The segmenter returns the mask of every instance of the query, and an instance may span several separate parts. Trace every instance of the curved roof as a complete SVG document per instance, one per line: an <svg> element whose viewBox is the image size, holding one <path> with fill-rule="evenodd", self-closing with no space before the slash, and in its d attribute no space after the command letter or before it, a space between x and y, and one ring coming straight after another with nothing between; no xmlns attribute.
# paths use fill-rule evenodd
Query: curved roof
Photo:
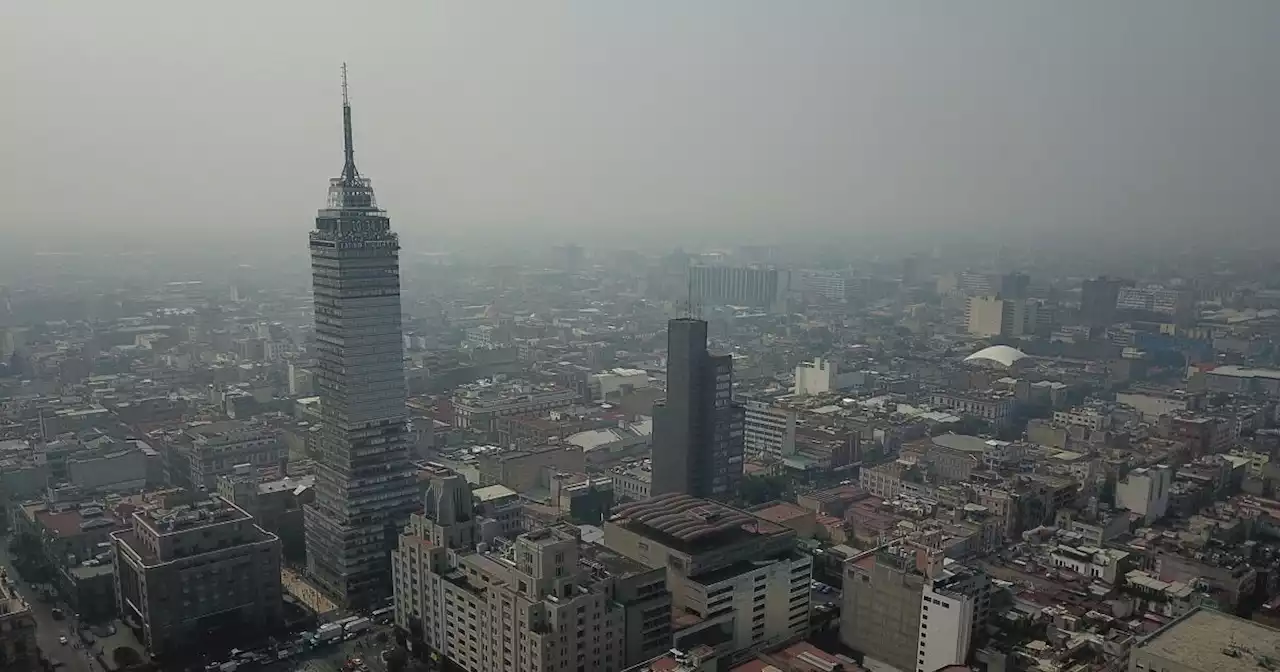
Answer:
<svg viewBox="0 0 1280 672"><path fill-rule="evenodd" d="M1027 356L1016 348L1004 345L990 346L970 355L963 360L965 362L993 362L1005 367L1009 367L1019 360Z"/></svg>

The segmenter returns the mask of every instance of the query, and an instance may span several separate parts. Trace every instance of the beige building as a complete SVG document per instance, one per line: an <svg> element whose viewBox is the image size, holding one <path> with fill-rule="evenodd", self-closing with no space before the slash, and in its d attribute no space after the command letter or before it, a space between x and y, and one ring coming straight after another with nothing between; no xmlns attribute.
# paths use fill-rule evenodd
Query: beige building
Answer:
<svg viewBox="0 0 1280 672"><path fill-rule="evenodd" d="M812 574L812 557L796 551L796 531L722 504L674 493L619 507L604 525L606 547L655 569L665 569L674 609L674 646L684 651L699 645L708 645L732 664L808 633Z"/></svg>
<svg viewBox="0 0 1280 672"><path fill-rule="evenodd" d="M261 632L277 627L281 618L280 539L256 526L249 514L218 496L189 505L134 512L130 529L111 533L115 562L117 601L124 616L141 624L144 643L153 655L162 656L216 633Z"/></svg>
<svg viewBox="0 0 1280 672"><path fill-rule="evenodd" d="M1133 647L1130 652L1129 672L1272 672L1280 658L1280 630L1224 613L1201 608L1190 612L1168 624Z"/></svg>
<svg viewBox="0 0 1280 672"><path fill-rule="evenodd" d="M39 652L36 637L36 622L29 605L6 582L0 581L0 672L27 672L40 669L38 657Z"/></svg>
<svg viewBox="0 0 1280 672"><path fill-rule="evenodd" d="M204 488L209 492L215 491L218 476L233 474L237 465L248 464L257 470L277 471L283 475L287 459L287 449L280 431L259 423L229 420L196 425L187 430L186 435L190 443L188 454L190 484L192 488Z"/></svg>
<svg viewBox="0 0 1280 672"><path fill-rule="evenodd" d="M955 564L947 565L940 551L903 543L869 551L848 560L844 569L840 633L841 642L871 659L900 670L920 672L930 672L967 661L975 633L979 632L987 617L992 584L984 574Z"/></svg>
<svg viewBox="0 0 1280 672"><path fill-rule="evenodd" d="M582 543L574 527L540 528L519 535L511 543L480 543L479 521L473 509L472 493L464 478L455 474L433 473L422 513L413 515L392 557L397 625L409 633L411 648L424 647L469 671L552 672L586 670L612 672L648 659L670 648L671 608L663 571L644 566L600 547Z"/></svg>
<svg viewBox="0 0 1280 672"><path fill-rule="evenodd" d="M1009 300L988 296L974 296L969 298L966 310L966 320L969 334L984 337L1002 336L1011 337L1023 335L1027 330L1027 303L1021 300Z"/></svg>

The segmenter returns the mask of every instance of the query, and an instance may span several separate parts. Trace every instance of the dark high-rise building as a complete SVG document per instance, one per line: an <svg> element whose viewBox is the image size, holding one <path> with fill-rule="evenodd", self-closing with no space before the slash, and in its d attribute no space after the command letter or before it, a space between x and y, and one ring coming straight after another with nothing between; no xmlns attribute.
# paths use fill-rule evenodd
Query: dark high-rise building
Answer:
<svg viewBox="0 0 1280 672"><path fill-rule="evenodd" d="M1092 326L1105 326L1110 324L1114 321L1119 293L1121 288L1129 284L1119 279L1106 276L1101 276L1095 279L1083 281L1081 289L1081 298L1080 319L1084 324Z"/></svg>
<svg viewBox="0 0 1280 672"><path fill-rule="evenodd" d="M416 476L410 462L403 355L397 233L391 232L388 215L376 203L370 180L359 175L354 162L350 105L347 99L344 66L343 103L345 163L341 176L330 181L327 206L318 212L315 230L310 233L315 322L315 352L314 385L320 400L322 426L318 442L315 500L305 511L305 534L308 568L311 577L345 606L356 608L371 605L391 595L389 555L410 512L419 504Z"/></svg>
<svg viewBox="0 0 1280 672"><path fill-rule="evenodd" d="M1014 272L1005 274L1000 277L998 295L1000 299L1016 301L1024 300L1028 298L1031 278L1027 274Z"/></svg>
<svg viewBox="0 0 1280 672"><path fill-rule="evenodd" d="M732 359L730 355L711 355L707 349L707 322L690 318L669 320L668 337L667 391L665 400L654 405L653 414L651 494L683 493L698 497L724 497L736 492L743 466L745 411L732 400Z"/></svg>

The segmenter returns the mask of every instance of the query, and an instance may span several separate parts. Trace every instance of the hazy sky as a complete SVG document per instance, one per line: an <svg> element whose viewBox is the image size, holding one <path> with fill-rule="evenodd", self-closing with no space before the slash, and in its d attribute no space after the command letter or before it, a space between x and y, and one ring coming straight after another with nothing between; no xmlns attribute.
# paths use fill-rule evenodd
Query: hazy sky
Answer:
<svg viewBox="0 0 1280 672"><path fill-rule="evenodd" d="M346 1L8 0L0 11L3 140L1 230L39 235L160 232L176 240L302 241L341 163L339 63L349 62L358 162L410 247L432 248L434 239L571 239L649 242L658 236L769 242L830 232L875 243L884 233L1050 231L1062 238L1115 228L1129 234L1207 227L1210 242L1246 228L1280 237L1280 8L1278 0L933 0L674 0Z"/></svg>

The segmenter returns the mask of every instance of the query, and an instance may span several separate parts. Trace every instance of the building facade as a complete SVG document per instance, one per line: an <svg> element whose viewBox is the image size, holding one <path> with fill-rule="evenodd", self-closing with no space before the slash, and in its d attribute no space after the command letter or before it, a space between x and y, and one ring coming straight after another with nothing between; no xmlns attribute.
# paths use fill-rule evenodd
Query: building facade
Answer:
<svg viewBox="0 0 1280 672"><path fill-rule="evenodd" d="M393 555L396 620L417 652L442 655L464 670L475 672L505 671L572 672L579 670L615 671L658 655L670 647L671 603L663 573L581 541L573 528L541 528L522 533L506 544L479 542L481 522L472 507L471 492L464 478L444 471L432 475L423 513L412 516Z"/></svg>
<svg viewBox="0 0 1280 672"><path fill-rule="evenodd" d="M701 304L732 305L776 309L783 306L790 290L790 273L783 270L768 268L695 265L689 268L689 292L693 300Z"/></svg>
<svg viewBox="0 0 1280 672"><path fill-rule="evenodd" d="M673 608L678 615L673 626L674 647L685 650L704 643L732 662L808 634L811 601L812 557L796 550L796 531L713 501L668 493L643 502L621 505L604 525L605 547L652 568L665 570Z"/></svg>
<svg viewBox="0 0 1280 672"><path fill-rule="evenodd" d="M744 410L744 448L751 455L780 459L784 456L794 454L796 450L796 435L797 413L794 409L779 407L764 402L746 401L742 403Z"/></svg>
<svg viewBox="0 0 1280 672"><path fill-rule="evenodd" d="M236 465L249 464L256 469L279 470L282 474L287 462L287 448L279 431L258 422L230 420L197 425L187 430L186 435L190 442L189 457L189 475L191 487L215 491L218 477L234 473Z"/></svg>
<svg viewBox="0 0 1280 672"><path fill-rule="evenodd" d="M351 109L343 95L345 163L341 176L330 181L328 206L319 211L310 239L314 298L316 362L313 381L320 400L322 424L317 443L315 501L304 510L308 569L311 578L346 607L364 607L391 596L389 554L408 515L416 506L419 489L410 460L412 443L408 432L401 318L398 235L391 230L388 214L377 206L370 180L360 175L355 166L352 142Z"/></svg>
<svg viewBox="0 0 1280 672"><path fill-rule="evenodd" d="M280 539L255 525L250 515L221 498L215 497L188 505L134 512L131 529L111 533L115 562L116 600L125 616L141 625L143 642L154 656L176 654L195 641L205 641L215 632L229 637L247 632L263 633L280 625L282 611Z"/></svg>
<svg viewBox="0 0 1280 672"><path fill-rule="evenodd" d="M733 367L731 355L711 355L707 349L707 322L690 318L679 318L668 322L667 398L654 406L651 494L682 493L698 497L726 496L735 492L742 476L744 447L744 409L732 399Z"/></svg>

